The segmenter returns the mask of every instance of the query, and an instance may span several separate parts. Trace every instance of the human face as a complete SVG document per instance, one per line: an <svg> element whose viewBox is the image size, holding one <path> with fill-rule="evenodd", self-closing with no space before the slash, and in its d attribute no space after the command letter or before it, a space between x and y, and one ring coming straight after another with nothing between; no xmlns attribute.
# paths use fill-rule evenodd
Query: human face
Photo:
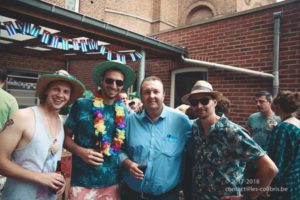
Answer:
<svg viewBox="0 0 300 200"><path fill-rule="evenodd" d="M123 84L122 86L118 85L117 81L118 82L123 82L124 80L124 76L120 71L114 70L108 70L110 71L106 71L103 78L101 83L102 89L102 95L104 99L112 100L115 99L122 89L123 88Z"/></svg>
<svg viewBox="0 0 300 200"><path fill-rule="evenodd" d="M56 81L58 82L51 83L49 87L45 93L46 97L46 99L45 104L51 107L55 110L59 111L61 109L67 104L70 99L71 91L72 88L70 84L66 82L62 81Z"/></svg>
<svg viewBox="0 0 300 200"><path fill-rule="evenodd" d="M209 117L215 113L215 106L217 105L217 101L214 99L209 95L203 94L195 94L191 96L189 100L191 104L191 106L196 115L199 119L205 119Z"/></svg>
<svg viewBox="0 0 300 200"><path fill-rule="evenodd" d="M162 109L165 95L163 90L163 86L161 82L157 80L148 80L150 81L145 81L142 85L141 93L142 99L141 99L145 109L149 112L151 111L160 110Z"/></svg>
<svg viewBox="0 0 300 200"><path fill-rule="evenodd" d="M271 104L266 98L266 96L259 96L261 97L256 97L255 100L258 111L264 114L269 114L267 113L271 112Z"/></svg>
<svg viewBox="0 0 300 200"><path fill-rule="evenodd" d="M128 95L127 94L123 92L124 93L119 93L119 97L125 105L127 105L128 99Z"/></svg>

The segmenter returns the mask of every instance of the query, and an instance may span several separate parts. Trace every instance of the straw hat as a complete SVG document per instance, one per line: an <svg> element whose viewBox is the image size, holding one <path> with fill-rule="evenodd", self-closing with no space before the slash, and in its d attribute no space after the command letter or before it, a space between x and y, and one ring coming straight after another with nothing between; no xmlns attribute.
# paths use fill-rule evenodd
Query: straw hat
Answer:
<svg viewBox="0 0 300 200"><path fill-rule="evenodd" d="M181 99L183 103L190 105L189 99L191 95L198 94L207 94L211 95L216 98L218 98L221 94L220 92L216 91L214 91L211 84L206 81L202 80L200 80L196 82L192 88L190 93L183 96Z"/></svg>
<svg viewBox="0 0 300 200"><path fill-rule="evenodd" d="M37 83L36 90L36 96L40 98L40 99L43 98L44 93L50 83L58 81L63 81L68 83L71 84L72 88L72 89L69 102L68 101L67 105L74 103L77 98L82 97L85 87L82 82L77 79L64 70L60 70L52 74L45 74L40 76Z"/></svg>
<svg viewBox="0 0 300 200"><path fill-rule="evenodd" d="M120 71L124 74L124 84L123 89L125 90L129 88L134 82L136 78L136 76L134 72L130 66L129 68L129 66L117 61L107 61L98 64L93 68L92 73L92 77L95 84L101 87L101 83L103 76L103 75L107 70L114 69Z"/></svg>

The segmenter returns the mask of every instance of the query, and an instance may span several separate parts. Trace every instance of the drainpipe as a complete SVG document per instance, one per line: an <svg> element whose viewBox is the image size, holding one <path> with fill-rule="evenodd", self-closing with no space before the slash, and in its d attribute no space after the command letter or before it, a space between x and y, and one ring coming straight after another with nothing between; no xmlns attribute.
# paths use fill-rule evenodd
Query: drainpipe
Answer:
<svg viewBox="0 0 300 200"><path fill-rule="evenodd" d="M273 12L274 22L274 30L273 55L273 73L274 77L273 82L273 96L275 96L278 94L279 88L279 61L280 43L280 25L282 14L282 12L275 12L274 14Z"/></svg>
<svg viewBox="0 0 300 200"><path fill-rule="evenodd" d="M274 77L272 74L261 72L253 70L246 69L233 66L221 64L209 62L197 60L186 58L185 59L183 55L182 57L182 60L187 63L191 64L195 64L208 67L212 67L214 68L227 70L235 72L243 73L246 74L260 77L273 79Z"/></svg>
<svg viewBox="0 0 300 200"><path fill-rule="evenodd" d="M139 97L140 95L140 88L143 78L144 80L145 74L145 66L146 54L144 50L142 50L141 53L142 56L139 63L138 69L137 84L137 89L136 93Z"/></svg>

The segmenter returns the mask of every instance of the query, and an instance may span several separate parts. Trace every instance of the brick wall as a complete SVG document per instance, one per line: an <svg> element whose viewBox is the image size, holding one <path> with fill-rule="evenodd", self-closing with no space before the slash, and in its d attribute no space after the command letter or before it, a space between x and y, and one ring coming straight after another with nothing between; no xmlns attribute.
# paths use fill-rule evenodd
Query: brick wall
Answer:
<svg viewBox="0 0 300 200"><path fill-rule="evenodd" d="M281 22L280 61L280 89L287 90L300 91L300 2L295 1L291 3L276 7L272 7L262 10L211 22L188 27L155 35L158 39L187 48L189 53L188 58L203 60L240 67L244 68L272 73L273 45L273 28L274 24L273 13L275 12L282 11L283 15ZM208 79L213 85L215 89L221 91L232 101L233 105L230 116L233 120L243 124L249 114L256 111L253 99L255 92L259 90L268 90L272 92L272 80L240 74L222 70L208 69ZM170 62L153 60L148 62L147 68L163 77L166 84L170 83L170 71L178 68L191 67L178 61Z"/></svg>

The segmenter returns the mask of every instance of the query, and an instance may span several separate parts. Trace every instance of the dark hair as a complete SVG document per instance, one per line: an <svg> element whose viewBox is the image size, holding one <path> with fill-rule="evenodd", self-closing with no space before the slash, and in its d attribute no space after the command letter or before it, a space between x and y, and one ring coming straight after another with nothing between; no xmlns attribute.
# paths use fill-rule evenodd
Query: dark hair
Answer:
<svg viewBox="0 0 300 200"><path fill-rule="evenodd" d="M7 78L8 73L6 68L5 67L1 67L0 70L0 81L2 82L6 80Z"/></svg>
<svg viewBox="0 0 300 200"><path fill-rule="evenodd" d="M266 91L260 91L256 93L255 96L255 97L259 97L264 96L266 97L267 101L272 102L273 98L272 94L270 92Z"/></svg>
<svg viewBox="0 0 300 200"><path fill-rule="evenodd" d="M197 118L198 117L196 113L194 111L192 107L189 107L185 112L185 113L189 118L190 119L192 120Z"/></svg>
<svg viewBox="0 0 300 200"><path fill-rule="evenodd" d="M226 97L222 95L221 95L217 101L217 104L215 108L215 111L217 115L222 116L222 114L226 115L230 112L230 108L231 104L230 100Z"/></svg>
<svg viewBox="0 0 300 200"><path fill-rule="evenodd" d="M144 82L149 81L157 81L161 82L161 83L163 87L163 91L164 93L164 88L162 80L158 77L156 76L151 76L144 78L141 84L140 90L140 94L142 94L142 87L144 83Z"/></svg>
<svg viewBox="0 0 300 200"><path fill-rule="evenodd" d="M285 91L281 91L276 97L273 102L274 107L275 106L278 106L284 113L289 114L296 112L300 107L300 94L299 92Z"/></svg>

